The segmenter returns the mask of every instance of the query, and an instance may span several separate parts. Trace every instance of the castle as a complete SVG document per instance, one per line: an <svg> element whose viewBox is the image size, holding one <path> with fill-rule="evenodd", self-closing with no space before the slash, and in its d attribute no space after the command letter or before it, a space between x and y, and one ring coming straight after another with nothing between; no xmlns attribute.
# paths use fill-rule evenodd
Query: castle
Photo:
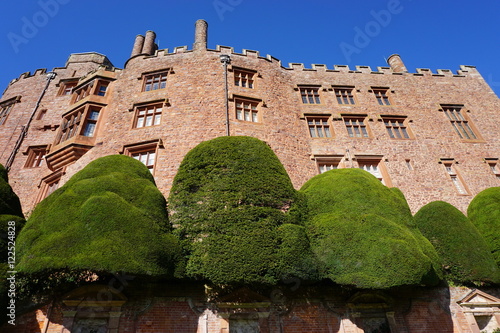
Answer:
<svg viewBox="0 0 500 333"><path fill-rule="evenodd" d="M150 170L160 191L167 197L180 164L187 152L202 142L222 136L251 136L266 142L278 157L297 189L315 175L336 168L361 168L371 173L388 187L397 187L404 193L413 212L432 201L443 200L465 212L472 198L482 190L500 185L500 140L497 121L500 101L474 66L461 66L459 71L419 69L414 74L408 71L399 55L390 55L387 66L373 70L369 67L335 65L333 69L315 63L310 69L296 62L284 67L278 59L249 50L237 53L231 47L219 46L214 50L207 49L207 23L200 19L196 22L194 47L158 50L152 30L136 37L132 52L123 69L115 68L106 56L96 53L71 54L64 67L24 74L10 83L0 100L0 161L9 171L9 182L20 199L26 216L41 201L88 164L99 157L116 154L128 155L144 163ZM500 325L499 290L483 291L464 288L406 289L382 293L365 291L324 300L320 294L303 290L293 309L279 303L286 296L267 297L246 289L237 291L219 303L219 314L195 302L204 291L200 285L178 285L179 290L161 288L157 296L151 287L138 288L126 296L137 300L124 307L127 297L120 293L128 281L118 278L116 285L74 291L63 300L64 308L48 304L18 326L20 332L77 332L71 328L80 317L79 332L130 332L284 332L316 331L321 332L489 332ZM100 313L97 317L74 316L81 308L82 295L90 295L83 312ZM106 293L106 300L96 300L99 293Z"/></svg>

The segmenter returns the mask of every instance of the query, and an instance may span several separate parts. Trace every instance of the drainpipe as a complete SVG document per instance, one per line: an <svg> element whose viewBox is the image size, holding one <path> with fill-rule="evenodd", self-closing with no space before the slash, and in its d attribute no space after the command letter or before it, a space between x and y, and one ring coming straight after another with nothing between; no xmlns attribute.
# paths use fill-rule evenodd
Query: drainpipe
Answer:
<svg viewBox="0 0 500 333"><path fill-rule="evenodd" d="M224 66L224 70L225 90L225 103L226 119L225 123L226 127L226 136L230 136L229 119L229 115L228 94L228 88L227 71L227 67L229 63L230 65L231 60L229 55L220 55L220 59Z"/></svg>
<svg viewBox="0 0 500 333"><path fill-rule="evenodd" d="M23 126L20 134L16 142L15 146L10 155L5 166L6 170L9 171L12 165L16 155L18 151L22 144L22 143L28 132L29 127L37 111L41 101L49 85L51 80L53 80L56 76L56 72L47 72L46 75L46 79L47 81L45 86L37 101L33 110L29 118L27 123Z"/></svg>

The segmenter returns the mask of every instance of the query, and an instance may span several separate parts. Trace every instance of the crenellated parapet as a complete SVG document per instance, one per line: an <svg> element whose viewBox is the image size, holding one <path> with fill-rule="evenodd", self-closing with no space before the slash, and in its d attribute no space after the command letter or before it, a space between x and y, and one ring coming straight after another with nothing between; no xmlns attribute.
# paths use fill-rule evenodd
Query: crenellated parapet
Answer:
<svg viewBox="0 0 500 333"><path fill-rule="evenodd" d="M195 25L195 41L191 50L188 46L176 46L171 53L168 48L164 49L156 49L153 47L155 34L149 31L146 35L146 42L143 35L138 35L135 41L131 57L126 62L124 67L127 67L127 63L132 59L141 56L147 59L156 57L171 56L188 53L199 50L243 57L247 57L251 59L259 59L274 63L286 70L327 72L373 74L420 76L453 77L481 77L475 66L469 66L461 65L459 69L454 73L449 69L437 69L434 73L431 69L425 68L418 68L413 73L408 71L400 56L396 54L391 55L387 60L388 66L377 66L375 71L369 66L363 66L359 65L352 69L347 65L334 64L332 69L325 64L312 64L310 68L306 67L303 63L289 63L287 67L283 66L281 60L269 54L261 56L259 51L244 49L240 52L235 51L233 47L221 45L216 45L215 49L207 49L207 30L208 26L206 22L202 20L198 20ZM145 44L149 42L149 47Z"/></svg>

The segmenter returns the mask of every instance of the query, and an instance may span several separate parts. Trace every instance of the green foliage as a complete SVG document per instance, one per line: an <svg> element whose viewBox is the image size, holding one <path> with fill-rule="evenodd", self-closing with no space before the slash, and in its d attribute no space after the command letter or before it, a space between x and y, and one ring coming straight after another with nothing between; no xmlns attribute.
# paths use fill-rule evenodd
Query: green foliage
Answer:
<svg viewBox="0 0 500 333"><path fill-rule="evenodd" d="M76 271L109 272L122 271L133 274L160 275L173 273L174 263L179 252L178 242L170 232L165 199L156 187L150 171L141 162L126 156L114 155L100 158L92 162L70 179L67 183L41 202L35 209L18 238L18 253L20 260L17 268L21 273L32 274L66 271Z"/></svg>
<svg viewBox="0 0 500 333"><path fill-rule="evenodd" d="M13 191L8 182L8 177L6 169L0 164L0 215L13 215L22 217L23 215L19 198L17 196Z"/></svg>
<svg viewBox="0 0 500 333"><path fill-rule="evenodd" d="M470 220L477 228L486 241L496 263L500 268L500 187L493 187L483 191L476 195L469 205L467 213Z"/></svg>
<svg viewBox="0 0 500 333"><path fill-rule="evenodd" d="M216 284L244 284L259 283L272 284L287 276L309 277L314 267L303 227L294 224L300 215L300 210L291 209L297 200L296 193L285 170L271 149L263 142L257 139L248 137L222 137L199 144L186 155L176 175L169 200L172 224L177 227L176 232L184 241L187 254L186 271L187 276L207 279Z"/></svg>
<svg viewBox="0 0 500 333"><path fill-rule="evenodd" d="M486 243L476 228L463 213L450 204L442 201L436 201L428 204L421 208L414 217L418 227L426 238L432 243L440 256L446 275L446 279L457 284L484 282L500 282L500 273L490 253Z"/></svg>
<svg viewBox="0 0 500 333"><path fill-rule="evenodd" d="M403 285L436 284L439 280L439 259L431 244L425 239L414 225L411 213L405 198L398 189L385 187L381 182L367 172L360 169L340 169L330 171L314 177L305 184L300 191L306 196L309 210L309 217L306 225L313 250L321 264L322 276L342 285L351 285L361 288L375 288L380 289Z"/></svg>
<svg viewBox="0 0 500 333"><path fill-rule="evenodd" d="M8 299L7 295L8 291L7 271L13 271L8 262L14 260L16 254L13 250L18 233L23 228L25 221L19 199L12 189L8 182L8 176L7 171L0 163L0 306L4 309L7 305ZM0 321L1 324L8 318L4 316Z"/></svg>

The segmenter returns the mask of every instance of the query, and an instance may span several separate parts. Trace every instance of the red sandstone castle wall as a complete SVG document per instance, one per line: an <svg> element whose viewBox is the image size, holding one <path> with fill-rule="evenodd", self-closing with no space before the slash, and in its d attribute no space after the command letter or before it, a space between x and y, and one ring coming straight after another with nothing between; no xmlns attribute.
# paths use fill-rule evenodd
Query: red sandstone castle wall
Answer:
<svg viewBox="0 0 500 333"><path fill-rule="evenodd" d="M123 153L124 146L151 140L162 140L157 153L154 174L158 187L167 197L178 167L185 154L199 143L225 134L224 71L219 56L228 53L231 57L228 75L230 134L254 136L267 142L281 160L297 189L319 172L314 157L333 155L343 158L341 167L357 167L358 156L378 156L384 165L389 184L402 190L414 212L430 201L445 200L465 212L471 199L482 190L500 184L483 158L498 158L500 150L497 119L500 102L474 67L462 67L458 76L441 69L438 75L422 68L415 73L395 73L387 66L374 71L367 67L359 66L354 71L342 65L329 70L324 65L314 65L312 69L304 69L302 64L292 64L290 68L284 68L279 61L271 57L264 58L252 50L240 54L227 47L220 47L216 50L206 50L202 42L194 52L178 47L173 54L163 49L151 55L139 54L129 59L124 70L111 69L109 61L99 54L73 54L65 67L55 69L57 76L50 84L38 108L48 110L43 120L34 120L10 170L10 182L21 199L25 212L30 212L39 200L41 179L54 172L46 167L25 168L27 147L43 144L52 145L60 129L62 115L72 109L71 96L57 96L64 79L83 77L105 64L115 78L102 101L106 103L94 141L94 147L74 163L65 166L61 184L91 161L105 155ZM21 95L21 102L15 105L0 133L0 163L5 164L19 135L22 125L26 123L45 84L45 76L40 71L29 77L22 77L8 86L0 102ZM442 111L440 104L462 104L466 115L478 135L478 140L461 140ZM160 125L133 129L134 105L159 99L168 99L168 104L164 106ZM235 119L235 95L259 100L259 121L255 123ZM380 115L406 116L411 139L390 139ZM310 138L306 118L308 114L328 115L332 138ZM365 114L369 138L349 138L342 117L350 114ZM142 93L142 74L169 68L166 88ZM440 162L440 158L452 158L469 194L460 195ZM256 71L254 89L234 86L234 69L239 67ZM353 86L356 104L346 106L337 104L334 86ZM302 104L299 85L319 86L320 104ZM388 87L392 106L379 106L371 88ZM50 153L67 143L52 147ZM413 170L407 167L408 160Z"/></svg>
<svg viewBox="0 0 500 333"><path fill-rule="evenodd" d="M232 308L228 310L221 302L206 303L203 299L203 293L197 293L185 286L181 288L185 296L177 296L175 290L168 291L168 284L164 289L156 290L156 297L125 288L122 292L129 297L122 306L69 306L67 300L53 302L34 311L24 314L17 319L15 327L9 326L9 333L63 333L72 332L77 321L84 318L95 319L106 318L109 333L136 333L228 333L231 325L236 325L239 317L247 325L259 328L261 333L276 333L280 332L295 333L313 332L328 333L364 333L363 326L377 318L385 320L391 328L391 332L404 333L478 333L479 329L469 306L462 305L464 299L469 295L476 293L490 297L499 297L498 290L477 291L462 287L418 288L403 288L397 291L380 292L368 291L360 293L384 298L388 302L370 302L368 297L361 304L354 300L358 292L339 289L309 290L306 296L290 296L284 300L285 308L276 307L276 302L266 308L255 308L257 303L231 303ZM490 328L500 319L500 313L497 308L496 313L488 313L491 317L497 317ZM475 310L475 316L481 316L479 307ZM104 305L109 299L103 299Z"/></svg>

